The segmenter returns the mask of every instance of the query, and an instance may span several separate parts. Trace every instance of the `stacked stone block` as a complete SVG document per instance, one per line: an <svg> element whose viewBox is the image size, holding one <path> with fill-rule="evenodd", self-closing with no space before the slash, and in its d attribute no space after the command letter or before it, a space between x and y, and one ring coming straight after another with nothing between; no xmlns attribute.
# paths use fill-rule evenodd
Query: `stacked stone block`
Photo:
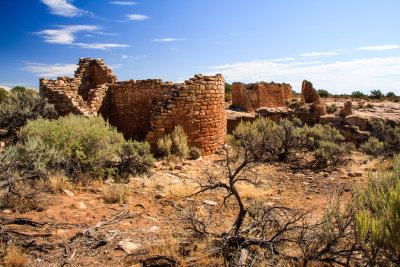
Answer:
<svg viewBox="0 0 400 267"><path fill-rule="evenodd" d="M285 106L286 100L290 100L292 97L292 89L291 85L283 83L282 84L276 83L268 83L263 82L259 83L246 84L240 83L232 83L232 105L241 109L248 112L251 112L263 107L281 107Z"/></svg>
<svg viewBox="0 0 400 267"><path fill-rule="evenodd" d="M100 114L127 137L139 140L148 140L154 149L159 138L168 133L172 132L175 126L181 125L188 136L189 145L199 147L204 155L214 153L224 143L226 132L226 126L224 92L224 79L222 75L210 76L197 75L181 84L176 84L169 82L164 82L160 79L153 79L137 81L131 80L117 83L117 78L108 67L106 67L103 60L85 58L80 60L78 69L75 73L75 78L62 77L55 80L49 80L44 78L40 80L40 94L49 100L62 115L73 113L89 116L95 116Z"/></svg>

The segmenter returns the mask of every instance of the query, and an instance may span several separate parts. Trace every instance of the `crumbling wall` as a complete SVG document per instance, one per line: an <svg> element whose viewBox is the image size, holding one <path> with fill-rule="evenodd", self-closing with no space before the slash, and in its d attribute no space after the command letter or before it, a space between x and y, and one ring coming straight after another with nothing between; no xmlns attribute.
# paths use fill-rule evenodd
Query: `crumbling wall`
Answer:
<svg viewBox="0 0 400 267"><path fill-rule="evenodd" d="M155 143L163 134L172 132L175 125L181 125L184 129L188 136L188 143L201 149L203 154L210 154L215 152L224 143L226 134L226 120L224 94L225 86L224 79L221 74L214 76L207 76L197 75L183 84L173 85L172 89L169 93L165 102L159 104L151 116L151 129L148 133L146 139L151 143Z"/></svg>
<svg viewBox="0 0 400 267"><path fill-rule="evenodd" d="M232 105L241 109L248 112L254 111L259 108L264 107L281 107L285 106L286 100L290 100L292 97L292 89L291 85L283 83L282 84L276 83L268 83L263 82L259 83L248 84L238 83L232 83Z"/></svg>
<svg viewBox="0 0 400 267"><path fill-rule="evenodd" d="M320 117L326 114L326 104L324 100L320 97L318 93L313 87L312 83L308 81L304 80L302 84L301 97L301 101L297 104L295 108L295 112L296 116L300 118L304 123L312 124L320 122Z"/></svg>
<svg viewBox="0 0 400 267"><path fill-rule="evenodd" d="M106 67L103 60L80 59L79 66L74 78L63 77L56 80L40 79L40 90L41 96L47 98L62 115L73 113L89 116L95 116L100 114L127 137L139 140L148 140L154 149L159 138L165 134L172 132L176 125L181 125L188 136L188 143L201 149L203 154L212 154L224 143L226 132L226 126L224 92L224 79L222 75L210 76L197 75L183 84L174 84L170 82L163 82L159 79L137 81L131 80L117 83L117 78L108 67Z"/></svg>

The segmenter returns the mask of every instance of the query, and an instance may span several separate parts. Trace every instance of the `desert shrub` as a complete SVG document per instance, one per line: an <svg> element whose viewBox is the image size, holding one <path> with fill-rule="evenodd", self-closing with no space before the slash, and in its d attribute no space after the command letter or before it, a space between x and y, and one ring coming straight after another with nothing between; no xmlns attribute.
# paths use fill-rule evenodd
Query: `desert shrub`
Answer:
<svg viewBox="0 0 400 267"><path fill-rule="evenodd" d="M368 103L365 107L365 108L370 109L375 109L374 105L370 103Z"/></svg>
<svg viewBox="0 0 400 267"><path fill-rule="evenodd" d="M137 174L147 173L151 168L154 164L154 159L150 151L150 145L146 142L128 141L121 144L120 148L117 152L119 159L116 165L117 177L127 181L128 176L132 174L134 175Z"/></svg>
<svg viewBox="0 0 400 267"><path fill-rule="evenodd" d="M129 188L122 184L114 184L110 185L105 185L103 188L103 197L105 202L108 203L125 203L129 200L128 199L131 194Z"/></svg>
<svg viewBox="0 0 400 267"><path fill-rule="evenodd" d="M352 92L351 96L354 98L363 98L367 96L362 92L360 91L355 91L353 92Z"/></svg>
<svg viewBox="0 0 400 267"><path fill-rule="evenodd" d="M373 155L379 155L383 154L385 150L384 147L384 143L380 141L379 140L378 138L374 137L370 137L366 142L360 145L360 149L365 153Z"/></svg>
<svg viewBox="0 0 400 267"><path fill-rule="evenodd" d="M327 125L316 124L313 127L305 126L302 128L301 135L302 145L310 151L314 152L314 156L319 167L324 167L330 164L339 164L344 162L350 154L352 149L354 149L354 144L345 142L345 138L340 133L337 129Z"/></svg>
<svg viewBox="0 0 400 267"><path fill-rule="evenodd" d="M18 139L18 130L26 124L28 120L34 120L40 117L52 119L57 117L58 115L53 106L53 105L48 104L46 100L41 98L37 92L33 90L19 91L21 90L15 90L10 93L8 93L6 98L0 103L0 128L7 129L6 137L12 137L14 140L14 144Z"/></svg>
<svg viewBox="0 0 400 267"><path fill-rule="evenodd" d="M371 98L380 99L384 97L384 94L379 90L373 90L370 92L370 96Z"/></svg>
<svg viewBox="0 0 400 267"><path fill-rule="evenodd" d="M179 125L174 128L173 132L162 137L158 140L158 149L157 154L160 156L167 156L174 155L179 157L183 159L187 157L189 152L189 147L187 143L187 136L182 127L182 126Z"/></svg>
<svg viewBox="0 0 400 267"><path fill-rule="evenodd" d="M330 104L332 105L327 106L327 113L332 114L336 113L338 109L337 105L334 103Z"/></svg>
<svg viewBox="0 0 400 267"><path fill-rule="evenodd" d="M326 98L329 97L330 94L329 93L327 90L320 89L318 90L317 91L320 97Z"/></svg>
<svg viewBox="0 0 400 267"><path fill-rule="evenodd" d="M7 92L4 88L0 88L0 105L2 101L3 103L3 101L6 97L7 96Z"/></svg>
<svg viewBox="0 0 400 267"><path fill-rule="evenodd" d="M374 119L369 122L370 127L373 129L373 133L375 137L371 137L367 142L361 145L362 150L366 153L370 154L377 155L377 153L386 155L391 156L396 153L400 152L400 126L392 126L384 121L380 119ZM376 148L373 147L376 146Z"/></svg>
<svg viewBox="0 0 400 267"><path fill-rule="evenodd" d="M189 152L190 157L193 159L197 159L201 157L201 150L199 148L195 147L190 147Z"/></svg>
<svg viewBox="0 0 400 267"><path fill-rule="evenodd" d="M22 248L14 245L12 245L7 247L5 256L4 261L5 266L12 267L19 267L26 266L26 265L28 261L26 256Z"/></svg>
<svg viewBox="0 0 400 267"><path fill-rule="evenodd" d="M295 120L291 121L285 119L281 120L277 123L265 118L260 118L252 123L250 122L244 122L240 123L233 133L233 137L230 137L230 144L239 147L243 147L251 153L253 153L255 158L268 158L271 160L278 159L282 161L286 160L292 150L297 147L299 140L298 136L300 132L299 130L300 120Z"/></svg>
<svg viewBox="0 0 400 267"><path fill-rule="evenodd" d="M393 266L399 264L400 252L400 160L399 156L395 156L393 162L392 170L380 170L375 174L370 174L368 186L363 190L359 190L356 198L358 203L359 209L356 219L356 231L358 243L363 247L364 255L369 261L371 266Z"/></svg>
<svg viewBox="0 0 400 267"><path fill-rule="evenodd" d="M227 83L225 83L225 102L230 102L232 99L232 85Z"/></svg>
<svg viewBox="0 0 400 267"><path fill-rule="evenodd" d="M11 92L15 92L24 93L28 90L24 87L18 86L16 86L12 88L11 91Z"/></svg>
<svg viewBox="0 0 400 267"><path fill-rule="evenodd" d="M387 98L395 98L396 96L397 95L393 92L388 92L386 95Z"/></svg>
<svg viewBox="0 0 400 267"><path fill-rule="evenodd" d="M351 152L354 148L354 144L346 142L341 142L341 143L329 141L321 141L318 148L314 151L314 156L319 167L325 167L329 164L333 165L342 163L346 161Z"/></svg>
<svg viewBox="0 0 400 267"><path fill-rule="evenodd" d="M39 119L34 121L30 121L26 126L22 128L20 133L21 139L25 141L34 137L39 139L45 144L50 147L54 147L62 156L62 165L64 170L71 176L76 178L86 174L93 178L96 177L100 178L108 176L112 177L127 170L132 170L136 167L135 171L140 172L145 169L150 165L151 158L148 145L125 141L121 133L111 126L100 117L92 117L88 118L81 116L71 115L55 120ZM117 164L118 160L123 166ZM126 162L121 163L121 160Z"/></svg>

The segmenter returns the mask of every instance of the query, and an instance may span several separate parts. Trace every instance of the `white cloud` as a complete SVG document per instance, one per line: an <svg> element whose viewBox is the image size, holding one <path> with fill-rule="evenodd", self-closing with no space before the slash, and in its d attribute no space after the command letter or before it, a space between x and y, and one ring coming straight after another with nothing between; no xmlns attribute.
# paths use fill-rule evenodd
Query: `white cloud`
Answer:
<svg viewBox="0 0 400 267"><path fill-rule="evenodd" d="M170 42L179 41L183 41L187 39L179 38L162 38L160 39L155 39L152 41L159 42Z"/></svg>
<svg viewBox="0 0 400 267"><path fill-rule="evenodd" d="M94 49L105 50L111 48L126 48L130 46L128 45L123 44L105 43L75 43L72 45L80 46L78 47L89 49Z"/></svg>
<svg viewBox="0 0 400 267"><path fill-rule="evenodd" d="M342 53L336 52L312 52L308 53L304 53L300 54L300 56L307 57L313 57L326 56L339 55Z"/></svg>
<svg viewBox="0 0 400 267"><path fill-rule="evenodd" d="M74 17L81 16L88 13L87 11L78 8L72 5L72 0L41 0L42 2L43 3L49 7L50 11L51 14L58 15L66 17Z"/></svg>
<svg viewBox="0 0 400 267"><path fill-rule="evenodd" d="M100 29L100 27L91 25L67 25L63 26L58 26L61 28L59 29L53 29L43 30L37 33L42 36L43 36L46 42L50 43L59 44L71 44L74 42L76 33L83 31L88 32L92 32Z"/></svg>
<svg viewBox="0 0 400 267"><path fill-rule="evenodd" d="M149 19L151 17L145 16L147 15L135 14L128 14L130 15L126 15L126 16L128 20L132 20L141 21Z"/></svg>
<svg viewBox="0 0 400 267"><path fill-rule="evenodd" d="M122 5L126 6L138 4L136 2L130 1L112 1L108 3L111 3L109 4Z"/></svg>
<svg viewBox="0 0 400 267"><path fill-rule="evenodd" d="M90 32L98 34L105 34L102 32L95 32L95 31L102 29L98 26L88 25L65 25L60 27L59 25L60 29L52 29L44 30L37 33L42 36L47 43L58 44L64 44L77 46L82 48L93 49L105 50L111 48L125 48L130 46L123 44L107 43L82 43L80 42L76 43L75 41L77 33L82 32ZM91 37L95 37L94 35L90 35Z"/></svg>
<svg viewBox="0 0 400 267"><path fill-rule="evenodd" d="M272 81L290 83L296 91L300 90L302 80L306 79L312 81L317 89L321 88L326 89L333 93L349 93L356 90L367 92L374 89L390 90L395 91L400 89L400 57L383 57L381 58L366 58L354 59L346 61L338 61L329 63L318 61L304 62L300 61L287 63L281 62L274 62L270 60L260 60L222 65L221 68L209 67L213 71L207 74L222 73L228 81L241 81L245 82L268 81Z"/></svg>
<svg viewBox="0 0 400 267"><path fill-rule="evenodd" d="M389 50L396 49L400 48L400 46L396 45L384 45L380 46L372 46L362 47L356 48L359 50Z"/></svg>
<svg viewBox="0 0 400 267"><path fill-rule="evenodd" d="M52 77L69 76L73 76L74 72L77 68L77 64L45 64L30 62L25 63L26 66L22 69L36 74L36 76L43 77Z"/></svg>
<svg viewBox="0 0 400 267"><path fill-rule="evenodd" d="M128 55L122 54L121 57L123 59L127 59L130 57Z"/></svg>

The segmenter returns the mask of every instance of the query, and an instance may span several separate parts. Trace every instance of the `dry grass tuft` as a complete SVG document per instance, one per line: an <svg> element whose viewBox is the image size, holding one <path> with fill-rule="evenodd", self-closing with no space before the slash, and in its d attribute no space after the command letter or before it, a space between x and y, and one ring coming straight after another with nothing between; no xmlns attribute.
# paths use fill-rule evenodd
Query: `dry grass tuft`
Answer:
<svg viewBox="0 0 400 267"><path fill-rule="evenodd" d="M70 190L72 189L72 185L71 184L68 180L68 178L63 175L59 174L48 177L50 178L49 179L49 184L52 191L57 193L61 193L66 189Z"/></svg>
<svg viewBox="0 0 400 267"><path fill-rule="evenodd" d="M106 203L125 203L129 200L128 199L131 194L129 188L122 184L114 184L110 185L104 185L103 188L103 197Z"/></svg>
<svg viewBox="0 0 400 267"><path fill-rule="evenodd" d="M5 255L4 262L5 266L16 267L21 267L26 265L28 260L27 260L26 256L21 248L17 246L9 246L6 251L6 257Z"/></svg>

